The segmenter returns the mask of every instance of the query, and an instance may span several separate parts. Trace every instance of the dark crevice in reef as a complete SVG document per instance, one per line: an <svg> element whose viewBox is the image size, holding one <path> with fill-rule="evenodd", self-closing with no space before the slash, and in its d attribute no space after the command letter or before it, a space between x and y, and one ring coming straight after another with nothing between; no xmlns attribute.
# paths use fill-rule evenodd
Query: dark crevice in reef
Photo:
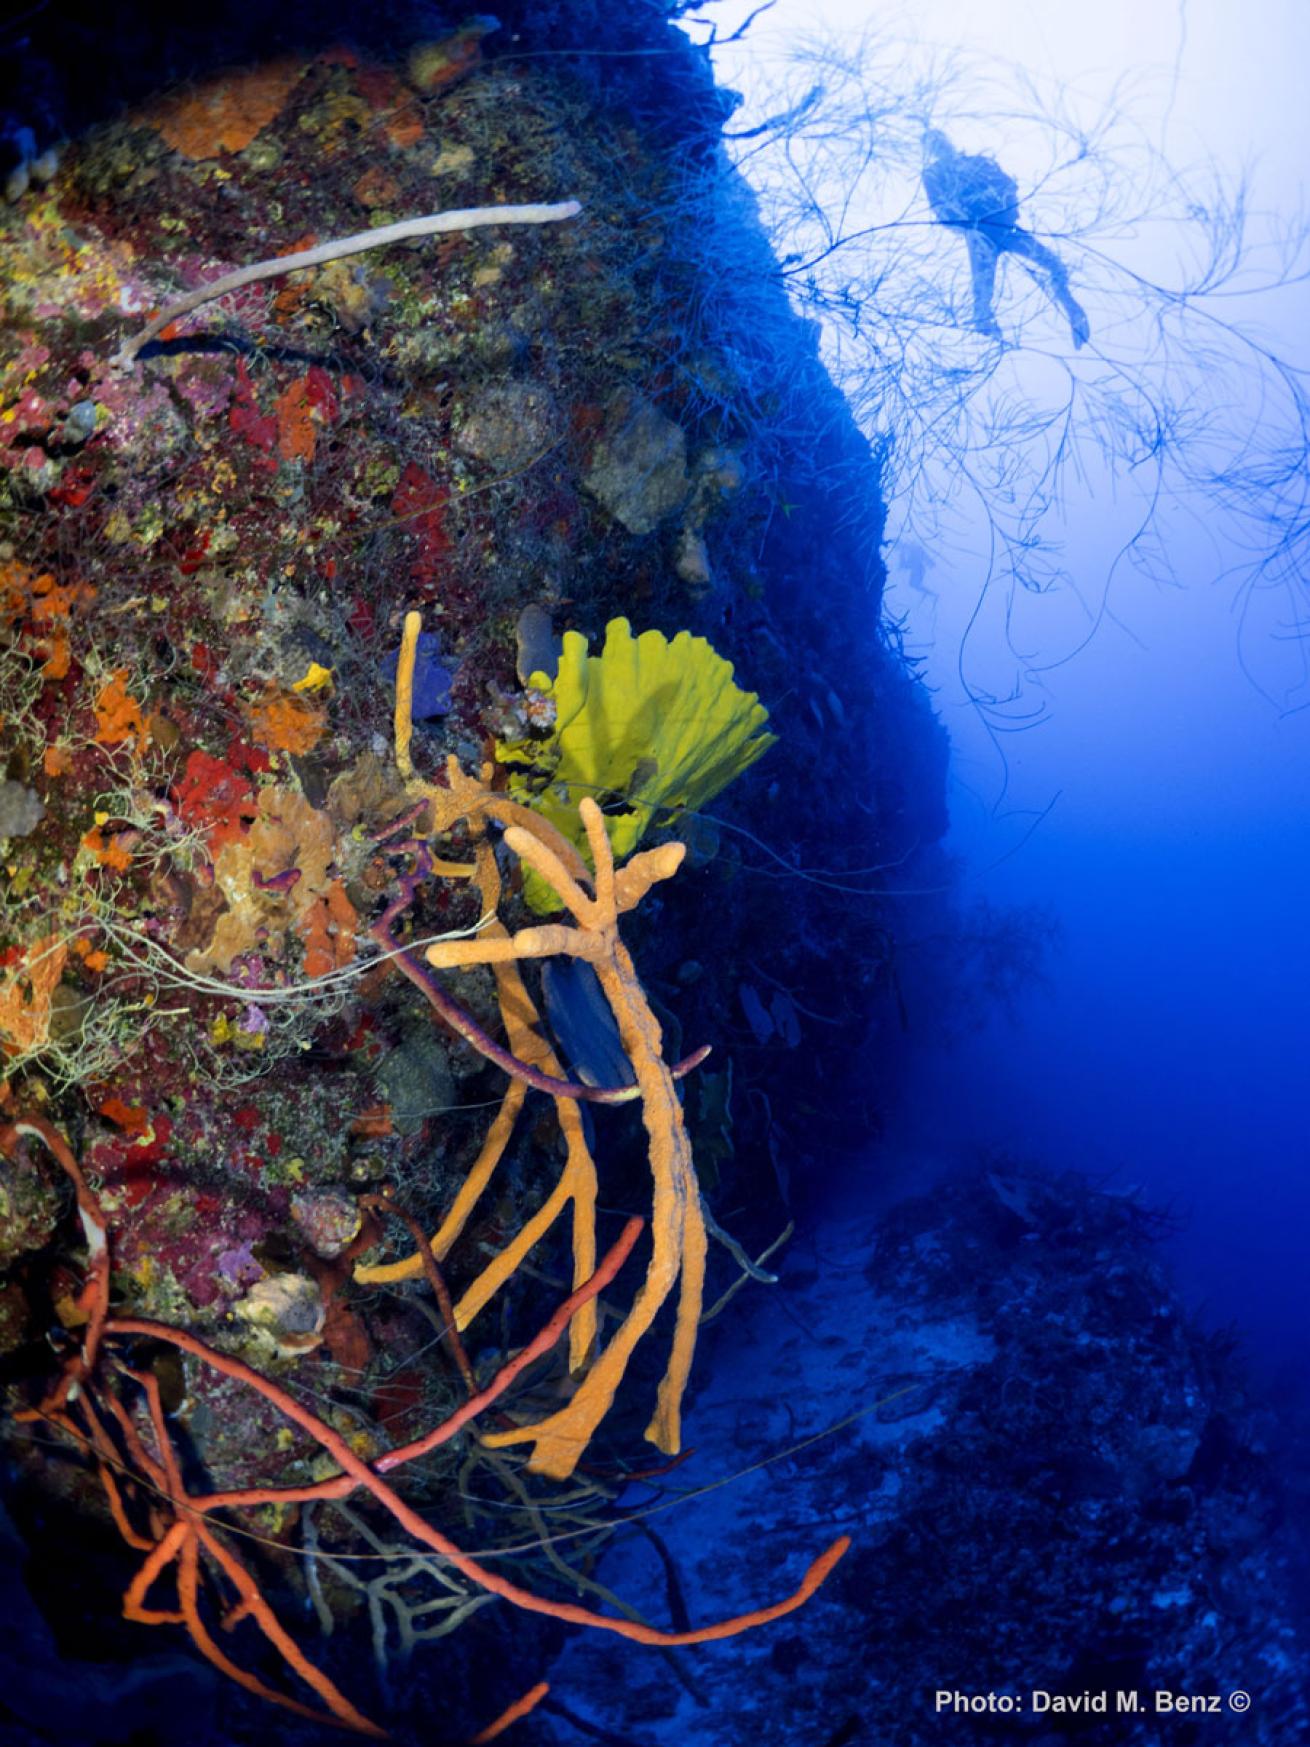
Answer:
<svg viewBox="0 0 1310 1747"><path fill-rule="evenodd" d="M690 863L624 922L670 1060L710 1042L715 1052L683 1090L705 1200L753 1256L795 1215L802 1233L776 1288L736 1300L702 1340L705 1453L721 1472L787 1448L813 1407L880 1386L897 1340L915 1387L913 1431L816 1446L762 1471L779 1520L719 1518L654 1523L633 1598L655 1618L708 1619L778 1597L829 1530L861 1544L809 1608L731 1651L565 1656L557 1694L517 1738L654 1742L686 1698L685 1739L736 1739L705 1722L704 1668L756 1684L750 1738L836 1744L936 1738L864 1689L838 1646L867 1632L862 1665L908 1683L926 1645L954 1681L994 1615L1009 1548L1079 1519L1072 1546L1110 1559L1099 1510L1158 1560L1177 1660L1202 1630L1216 1535L1220 1587L1264 1555L1272 1494L1238 1387L1176 1319L1132 1208L1008 1168L894 1215L848 1315L829 1287L866 1259L832 1254L832 1222L873 1151L905 1053L955 995L940 959L916 973L910 938L950 941L950 896L905 907L878 887L944 888L946 737L881 624L880 467L787 301L752 202L717 143L733 103L654 1L500 6L498 24L411 6L208 10L201 27L148 7L38 6L5 37L10 146L33 170L0 226L11 293L1 333L0 542L13 737L3 778L12 853L0 948L12 968L47 930L76 929L17 1095L60 1125L113 1214L115 1306L236 1345L372 1452L453 1411L461 1379L424 1286L361 1285L350 1270L380 1240L356 1202L383 1184L431 1231L481 1148L503 1077L442 1031L404 979L352 972L356 944L397 885L378 840L406 805L389 747L401 613L423 607L413 761L422 772L543 744L542 699L523 683L524 643L573 629L598 652L609 621L706 639L766 705L777 744L694 817L657 815L645 841L686 837ZM20 1425L5 1445L16 1534L0 1538L13 1593L28 1558L41 1613L19 1601L0 1684L7 1739L172 1744L321 1738L196 1666L183 1637L115 1619L131 1569L88 1464ZM397 1643L433 1572L394 1604L354 1561L396 1531L370 1503L350 1528L270 1511L242 1553L312 1661L404 1741L461 1740L549 1668L570 1634L499 1602L405 1663ZM0 1329L13 1389L26 1400L76 1342L83 1248L40 1153L7 1164ZM107 365L135 312L210 273L423 211L580 198L578 221L398 246L207 306L122 378ZM316 1459L269 1406L188 1370L160 1344L147 1350L191 1485L287 1484ZM559 1489L459 1446L411 1484L425 1516L463 1545L532 1547ZM489 1195L447 1264L456 1297L541 1204L563 1154L548 1099L534 1092ZM1107 1629L1067 1635L1013 1603L1006 1631L1016 1659L1039 1642L1050 1679L1139 1654L1142 1625L1067 1547L1048 1583L1053 1618L1074 1620L1094 1587ZM641 1437L669 1344L666 1311L578 1471L589 1509L657 1455ZM464 1337L479 1375L532 1336L567 1288L568 1247L551 1237ZM585 1133L601 1163L601 1246L650 1201L646 1144L631 1109L589 1108ZM352 979L341 999L271 1020L258 995L317 966ZM477 922L465 886L433 878L411 906L415 937ZM555 1409L571 1388L559 1364L510 1403L524 1420ZM578 1599L539 1550L503 1561L526 1587ZM457 983L476 1022L497 1029L498 996L484 965ZM641 770L601 762L601 802L623 815ZM240 1629L231 1653L275 1685L286 1669ZM1048 1471L1021 1466L1064 1407L1070 1426ZM941 1503L970 1554L948 1572L932 1518ZM127 949L188 965L189 981L153 983ZM834 1316L831 1375L819 1377L806 1329ZM1135 1387L1153 1368L1167 1415L1151 1420ZM511 927L536 921L515 886L502 911ZM245 978L249 1001L214 994L213 977ZM711 1299L735 1276L714 1245ZM71 136L48 189L41 154ZM996 1401L1031 1423L1007 1440ZM576 1568L610 1586L585 1541ZM811 1707L791 1735L794 1687ZM389 1667L372 1667L382 1618Z"/></svg>

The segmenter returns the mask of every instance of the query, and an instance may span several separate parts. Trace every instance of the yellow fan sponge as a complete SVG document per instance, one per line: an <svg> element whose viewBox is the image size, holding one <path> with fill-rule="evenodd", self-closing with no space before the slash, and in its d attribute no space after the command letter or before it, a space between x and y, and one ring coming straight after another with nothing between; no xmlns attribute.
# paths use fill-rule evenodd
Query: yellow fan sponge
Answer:
<svg viewBox="0 0 1310 1747"><path fill-rule="evenodd" d="M735 684L733 666L704 639L682 630L671 641L654 629L635 637L626 618L609 621L601 655L591 656L585 635L566 632L557 674L533 673L530 684L554 702L555 720L549 737L539 742L499 743L496 756L513 767L511 793L550 821L585 854L586 842L578 822L578 802L589 795L601 805L615 857L628 856L654 821L664 823L707 802L774 743L763 704ZM559 908L559 900L543 883L530 878L526 890L529 902L539 913Z"/></svg>

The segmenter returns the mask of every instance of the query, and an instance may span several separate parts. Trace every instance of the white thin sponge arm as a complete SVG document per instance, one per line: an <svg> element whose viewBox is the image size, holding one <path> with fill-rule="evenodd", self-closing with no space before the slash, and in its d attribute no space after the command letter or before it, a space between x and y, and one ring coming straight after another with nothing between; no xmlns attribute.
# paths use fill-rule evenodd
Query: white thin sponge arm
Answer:
<svg viewBox="0 0 1310 1747"><path fill-rule="evenodd" d="M158 335L170 323L204 303L245 285L415 237L506 224L547 224L574 217L582 210L579 201L570 200L556 204L506 205L457 210L405 220L237 269L180 297L161 308L147 326L123 344L112 363L118 370L132 367L141 348Z"/></svg>

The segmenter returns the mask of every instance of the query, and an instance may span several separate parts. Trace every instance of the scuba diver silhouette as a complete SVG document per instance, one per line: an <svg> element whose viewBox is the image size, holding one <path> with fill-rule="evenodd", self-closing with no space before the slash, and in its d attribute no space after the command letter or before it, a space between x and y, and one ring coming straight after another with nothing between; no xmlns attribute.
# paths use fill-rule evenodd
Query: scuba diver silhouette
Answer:
<svg viewBox="0 0 1310 1747"><path fill-rule="evenodd" d="M972 280L973 324L981 333L1000 338L993 307L997 261L1003 252L1015 254L1036 269L1052 302L1062 310L1069 321L1074 347L1081 347L1091 337L1087 315L1070 291L1068 272L1054 252L1019 224L1018 186L991 157L961 154L939 130L929 129L924 134L925 163L921 179L933 214L941 224L962 234L968 248Z"/></svg>

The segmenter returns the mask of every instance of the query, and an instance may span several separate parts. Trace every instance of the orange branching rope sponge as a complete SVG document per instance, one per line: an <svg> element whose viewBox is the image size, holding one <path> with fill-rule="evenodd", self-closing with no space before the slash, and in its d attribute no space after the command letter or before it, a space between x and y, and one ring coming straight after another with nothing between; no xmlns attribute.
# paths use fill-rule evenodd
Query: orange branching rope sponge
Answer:
<svg viewBox="0 0 1310 1747"><path fill-rule="evenodd" d="M219 1670L256 1696L296 1713L377 1739L385 1736L305 1655L278 1619L254 1574L226 1542L220 1513L344 1498L363 1489L408 1535L478 1587L521 1608L656 1646L688 1645L721 1639L787 1615L808 1601L849 1547L841 1537L813 1562L796 1591L777 1602L701 1628L670 1632L542 1596L483 1565L426 1520L389 1485L386 1475L449 1441L502 1396L524 1369L554 1346L578 1308L613 1281L637 1241L643 1222L633 1218L588 1281L566 1298L534 1339L438 1426L420 1437L367 1462L344 1436L280 1384L191 1332L149 1319L111 1315L109 1300L111 1232L103 1211L65 1141L44 1119L23 1118L0 1129L0 1153L11 1158L27 1138L41 1141L73 1184L90 1255L84 1302L88 1318L79 1348L68 1357L57 1380L37 1406L16 1416L60 1428L95 1460L113 1519L127 1545L147 1555L124 1594L124 1617L141 1623L184 1626L198 1651ZM337 1475L303 1485L257 1486L207 1493L188 1492L154 1372L131 1366L124 1347L137 1340L170 1346L200 1365L251 1390L312 1439L337 1469ZM224 1630L250 1623L319 1702L318 1709L268 1684L221 1649L209 1625L217 1610ZM476 1739L491 1739L544 1694L536 1687ZM176 1606L151 1605L150 1594L169 1570L175 1570ZM623 907L622 875L613 883L612 900Z"/></svg>
<svg viewBox="0 0 1310 1747"><path fill-rule="evenodd" d="M647 1135L652 1184L652 1251L646 1277L621 1327L578 1383L569 1404L543 1421L487 1436L489 1446L531 1443L529 1469L561 1480L570 1476L613 1401L632 1354L679 1282L679 1299L672 1349L646 1435L667 1455L681 1447L680 1414L702 1308L707 1236L689 1142L671 1069L663 1057L661 1032L618 931L618 915L635 907L654 884L675 874L685 852L677 842L635 855L617 872L599 808L588 798L578 808L596 871L594 880L577 849L559 830L528 807L490 789L494 766L473 779L450 757L444 788L414 778L410 755L412 670L421 617L407 614L397 677L394 737L397 766L428 812L434 837L463 824L476 843L475 879L483 900L483 924L476 939L438 943L426 953L435 969L488 964L495 974L502 1018L513 1058L558 1080L561 1070L545 1039L515 961L564 954L586 959L596 971L633 1069ZM567 1150L565 1169L541 1208L477 1278L454 1309L461 1331L510 1277L570 1203L573 1210L574 1283L586 1277L594 1262L596 1176L575 1099L554 1095ZM489 819L504 827L506 844L530 870L551 887L578 924L530 928L511 937L497 916L501 882L483 833ZM485 1144L429 1247L443 1261L494 1173L525 1098L524 1083L512 1078ZM570 1367L577 1377L591 1357L595 1339L595 1306L590 1304L571 1332ZM357 1280L381 1284L421 1273L420 1255L356 1268ZM441 994L420 968L401 954L399 966L435 1004ZM389 935L379 943L394 951Z"/></svg>
<svg viewBox="0 0 1310 1747"><path fill-rule="evenodd" d="M411 610L405 617L397 668L396 690L394 714L394 736L396 764L401 775L407 779L413 777L413 768L410 752L412 737L412 695L415 664L421 625L421 614Z"/></svg>
<svg viewBox="0 0 1310 1747"><path fill-rule="evenodd" d="M564 1170L552 1193L512 1241L471 1284L455 1307L455 1326L462 1331L510 1277L566 1208L572 1205L574 1286L589 1276L594 1266L596 1175L576 1099L555 1092L554 1100L567 1151ZM525 1099L526 1082L512 1078L478 1156L429 1246L438 1263L444 1261L465 1227L506 1149ZM562 1067L538 1028L537 1011L513 963L493 966L502 1020L513 1057L562 1083ZM500 897L500 878L492 849L484 840L485 819L475 811L468 824L476 843L474 867L458 872L471 874L482 899L484 916L492 919L483 931L485 939L506 938L506 932L495 916ZM589 1361L595 1341L596 1317L594 1302L583 1306L570 1329L570 1370L578 1372ZM357 1265L354 1277L363 1284L388 1284L423 1272L422 1254L416 1253L395 1262ZM396 961L430 998L433 990L418 965L403 954ZM437 864L440 871L451 872L449 864Z"/></svg>
<svg viewBox="0 0 1310 1747"><path fill-rule="evenodd" d="M559 1478L569 1477L611 1403L633 1351L680 1280L680 1293L672 1350L647 1435L666 1454L680 1449L680 1407L691 1364L702 1301L707 1238L689 1142L672 1074L663 1056L661 1029L645 996L618 928L619 915L635 907L652 885L674 875L684 856L684 846L675 842L638 854L616 871L599 806L587 797L579 807L595 867L595 897L589 895L544 834L514 822L505 830L505 844L552 887L578 925L538 925L507 936L438 943L427 950L428 962L438 969L482 963L500 966L519 960L565 954L585 959L594 968L614 1016L638 1084L652 1178L652 1249L647 1275L626 1318L563 1409L534 1425L487 1435L488 1446L531 1442L530 1469Z"/></svg>

